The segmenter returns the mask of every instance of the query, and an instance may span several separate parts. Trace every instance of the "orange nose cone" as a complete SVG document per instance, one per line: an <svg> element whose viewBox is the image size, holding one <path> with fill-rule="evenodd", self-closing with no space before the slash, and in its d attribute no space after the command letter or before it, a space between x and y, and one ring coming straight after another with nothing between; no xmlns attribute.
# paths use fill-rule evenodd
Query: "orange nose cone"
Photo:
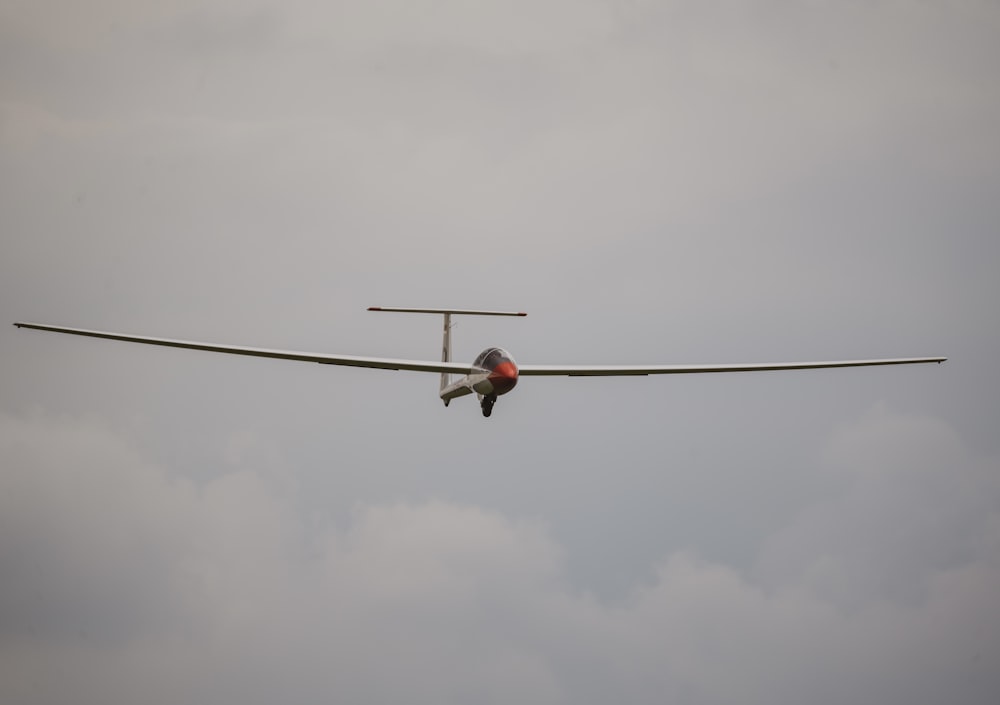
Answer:
<svg viewBox="0 0 1000 705"><path fill-rule="evenodd" d="M517 382L518 378L518 370L516 364L511 361L502 361L491 372L488 378L496 394L501 395L506 393L513 389Z"/></svg>

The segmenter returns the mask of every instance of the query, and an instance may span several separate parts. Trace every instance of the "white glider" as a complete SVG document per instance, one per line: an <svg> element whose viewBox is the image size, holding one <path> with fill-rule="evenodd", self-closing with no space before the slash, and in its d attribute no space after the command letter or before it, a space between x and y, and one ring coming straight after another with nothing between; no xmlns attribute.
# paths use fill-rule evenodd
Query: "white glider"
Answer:
<svg viewBox="0 0 1000 705"><path fill-rule="evenodd" d="M489 417L498 397L512 390L521 376L622 376L790 370L945 362L945 357L899 358L811 362L696 365L518 365L507 351L496 347L486 349L470 364L452 362L451 357L451 315L526 316L524 312L480 310L370 307L370 311L444 314L442 357L441 362L306 352L228 345L117 333L26 322L13 323L17 327L130 342L223 353L347 366L441 373L440 397L446 406L454 398L474 393L478 395L483 415ZM457 381L451 382L450 374L462 375Z"/></svg>

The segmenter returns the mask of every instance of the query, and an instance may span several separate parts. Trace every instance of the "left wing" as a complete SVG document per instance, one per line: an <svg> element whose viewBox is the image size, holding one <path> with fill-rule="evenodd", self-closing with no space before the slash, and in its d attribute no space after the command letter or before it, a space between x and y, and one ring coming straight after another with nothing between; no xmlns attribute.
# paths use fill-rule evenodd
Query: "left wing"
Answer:
<svg viewBox="0 0 1000 705"><path fill-rule="evenodd" d="M471 364L370 357L291 351L227 345L124 334L100 331L62 327L36 323L18 322L13 325L18 327L92 337L162 346L250 356L283 359L336 365L396 370L405 370L445 373L468 374Z"/></svg>
<svg viewBox="0 0 1000 705"><path fill-rule="evenodd" d="M615 376L733 372L764 371L830 368L927 363L946 361L946 357L925 357L813 362L765 363L703 365L606 365L584 366L534 365L518 365L519 376Z"/></svg>

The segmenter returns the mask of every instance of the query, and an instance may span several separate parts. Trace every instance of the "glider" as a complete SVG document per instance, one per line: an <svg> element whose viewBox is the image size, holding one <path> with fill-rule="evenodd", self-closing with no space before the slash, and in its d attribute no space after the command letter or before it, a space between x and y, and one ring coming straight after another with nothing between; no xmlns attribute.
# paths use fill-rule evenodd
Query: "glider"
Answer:
<svg viewBox="0 0 1000 705"><path fill-rule="evenodd" d="M446 407L455 398L475 393L478 397L483 415L489 417L498 397L512 391L521 376L622 376L808 369L945 362L945 357L902 358L812 362L699 365L518 365L508 351L498 347L487 348L480 353L471 364L453 362L451 356L451 317L457 315L502 316L527 316L524 312L484 310L370 307L368 311L440 314L444 315L442 354L441 362L291 351L228 345L133 335L25 322L15 322L16 327L130 342L214 352L347 366L440 373L441 377L439 395ZM455 381L450 380L453 374L461 376Z"/></svg>

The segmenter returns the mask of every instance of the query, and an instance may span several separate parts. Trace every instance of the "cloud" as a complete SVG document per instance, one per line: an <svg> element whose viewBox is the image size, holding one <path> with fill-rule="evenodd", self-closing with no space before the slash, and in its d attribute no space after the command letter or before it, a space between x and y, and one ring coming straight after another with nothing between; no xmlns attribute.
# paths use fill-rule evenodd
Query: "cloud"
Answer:
<svg viewBox="0 0 1000 705"><path fill-rule="evenodd" d="M682 552L664 558L652 581L609 603L573 587L565 576L563 550L541 525L466 505L435 501L356 506L346 525L300 518L293 496L256 472L238 469L199 486L147 461L112 429L92 420L7 416L0 419L0 581L0 694L6 702L265 702L293 696L297 701L536 702L742 702L808 701L938 702L949 694L964 702L986 702L998 683L992 667L1000 653L998 518L995 487L964 465L952 469L964 496L973 488L981 501L966 505L922 490L898 493L895 506L882 506L887 494L871 499L889 527L898 516L916 543L951 541L967 550L960 560L940 560L950 547L929 547L929 558L903 556L904 577L921 585L919 596L876 591L846 611L838 594L820 588L816 562L803 559L783 534L764 555L794 556L751 581L734 569ZM956 439L939 425L877 411L834 439L830 456L847 460L858 487L823 512L807 513L786 530L811 546L827 548L842 576L895 578L898 566L875 560L897 544L883 532L868 530L866 544L850 533L828 540L825 518L840 514L845 525L860 525L856 505L871 487L869 474L904 472L891 458L866 469L859 443L908 449L894 433L930 439L915 455ZM971 541L968 528L951 521L963 508L988 535ZM942 520L922 534L916 516L942 509Z"/></svg>
<svg viewBox="0 0 1000 705"><path fill-rule="evenodd" d="M463 320L457 339L463 358L496 341L526 362L695 362L948 353L946 366L779 377L526 381L487 424L470 404L441 408L431 380L180 353L0 329L0 406L7 411L35 406L93 414L0 416L0 700L15 702L499 701L556 702L994 701L997 688L998 517L995 356L996 247L997 8L995 4L602 2L566 3L299 2L264 8L241 2L49 2L0 8L0 208L4 221L0 306L10 321L24 318L234 343L416 358L438 349L438 322L364 315L371 303L524 307L533 315L513 325Z"/></svg>
<svg viewBox="0 0 1000 705"><path fill-rule="evenodd" d="M970 453L952 428L937 419L891 412L882 403L835 434L827 448L828 471L839 486L823 502L803 509L792 525L770 538L759 559L758 571L770 585L796 582L837 605L855 607L884 600L912 603L924 601L940 575L1000 556L1000 534L996 533L1000 510L1000 481L993 470L998 466L995 458L981 459Z"/></svg>

